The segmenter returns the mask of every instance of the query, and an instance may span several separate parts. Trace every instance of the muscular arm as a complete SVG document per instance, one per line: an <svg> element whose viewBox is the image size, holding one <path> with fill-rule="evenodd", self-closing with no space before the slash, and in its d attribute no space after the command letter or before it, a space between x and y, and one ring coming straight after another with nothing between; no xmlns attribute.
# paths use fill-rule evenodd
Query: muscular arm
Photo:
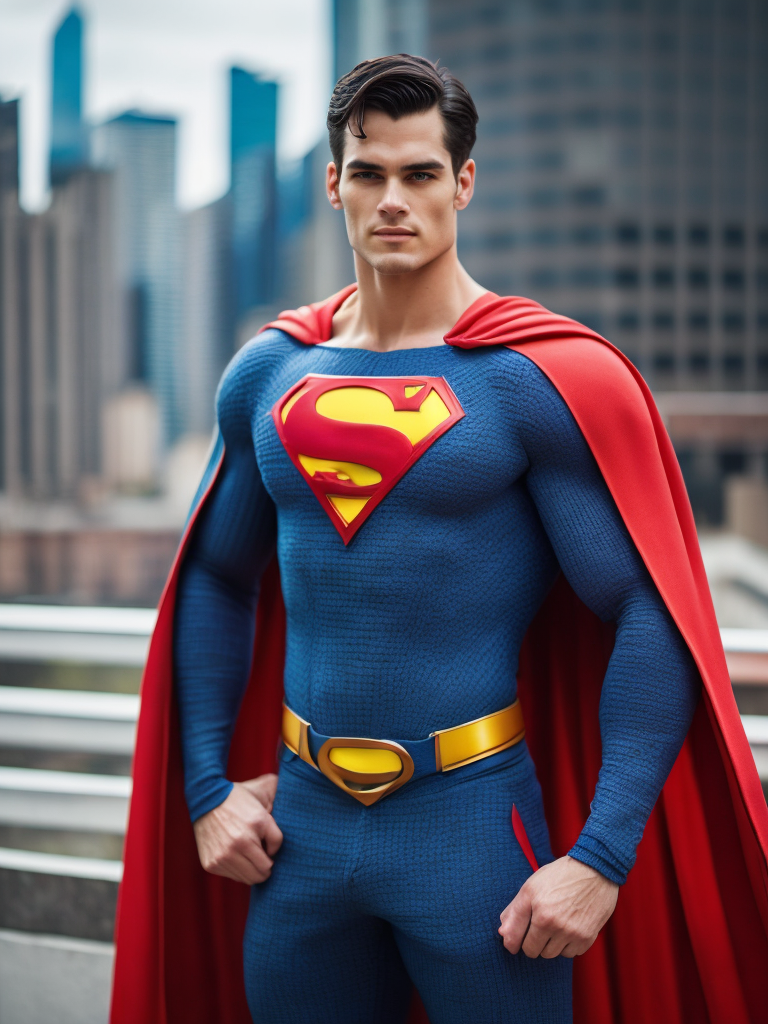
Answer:
<svg viewBox="0 0 768 1024"><path fill-rule="evenodd" d="M577 955L587 950L616 905L617 886L625 881L648 818L687 733L700 692L700 680L689 651L636 550L589 449L569 410L548 380L537 370L529 371L534 393L521 431L530 466L526 483L563 571L576 593L602 620L616 622L616 641L602 687L600 710L602 765L588 820L568 856L542 868L529 879L502 915L501 936L511 953L522 949L529 956Z"/></svg>
<svg viewBox="0 0 768 1024"><path fill-rule="evenodd" d="M223 466L213 492L199 518L180 576L174 626L175 685L180 717L186 798L193 822L221 804L233 789L225 774L231 735L248 677L251 658L259 580L275 546L275 509L262 483L254 454L248 403L248 375L240 361L236 361L223 379L218 395L217 412L225 450Z"/></svg>
<svg viewBox="0 0 768 1024"><path fill-rule="evenodd" d="M623 883L633 863L643 829L688 731L700 690L699 677L690 653L639 556L590 451L569 410L549 382L541 378L539 397L532 411L537 419L526 425L524 443L531 463L526 482L565 576L579 597L604 621L616 622L616 641L603 684L600 705L602 765L590 816L570 856L595 868L614 882Z"/></svg>

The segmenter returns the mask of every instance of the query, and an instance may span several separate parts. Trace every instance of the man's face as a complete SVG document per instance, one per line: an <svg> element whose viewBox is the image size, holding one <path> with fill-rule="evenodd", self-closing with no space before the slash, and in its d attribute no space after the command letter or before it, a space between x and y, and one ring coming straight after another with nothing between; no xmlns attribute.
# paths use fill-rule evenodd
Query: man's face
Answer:
<svg viewBox="0 0 768 1024"><path fill-rule="evenodd" d="M357 138L347 129L341 176L332 162L328 167L327 183L329 199L335 208L344 209L349 240L355 252L380 274L393 275L416 271L439 257L454 245L456 237L456 212L469 204L474 184L474 161L468 160L460 172L458 180L454 177L450 155L444 144L442 117L437 108L395 120L376 109L364 115L365 140Z"/></svg>

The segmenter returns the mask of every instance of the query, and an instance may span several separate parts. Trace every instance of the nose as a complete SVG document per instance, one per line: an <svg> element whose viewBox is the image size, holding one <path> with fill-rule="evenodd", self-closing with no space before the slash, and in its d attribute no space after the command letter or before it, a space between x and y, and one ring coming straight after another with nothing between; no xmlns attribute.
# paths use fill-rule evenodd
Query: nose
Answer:
<svg viewBox="0 0 768 1024"><path fill-rule="evenodd" d="M383 195L377 206L377 211L388 217L392 217L409 213L409 207L403 195L402 191L401 184L397 178L389 179Z"/></svg>

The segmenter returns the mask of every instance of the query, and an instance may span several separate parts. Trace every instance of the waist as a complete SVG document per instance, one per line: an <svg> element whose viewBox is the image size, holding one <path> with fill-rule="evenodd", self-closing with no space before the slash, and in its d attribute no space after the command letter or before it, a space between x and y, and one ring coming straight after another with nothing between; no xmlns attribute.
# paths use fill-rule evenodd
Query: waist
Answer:
<svg viewBox="0 0 768 1024"><path fill-rule="evenodd" d="M282 736L286 747L308 764L320 771L333 783L363 804L370 805L414 779L440 772L447 772L506 750L522 740L525 733L521 707L518 700L499 711L448 729L434 731L427 738L420 740L397 740L360 737L334 737L321 734L284 704Z"/></svg>

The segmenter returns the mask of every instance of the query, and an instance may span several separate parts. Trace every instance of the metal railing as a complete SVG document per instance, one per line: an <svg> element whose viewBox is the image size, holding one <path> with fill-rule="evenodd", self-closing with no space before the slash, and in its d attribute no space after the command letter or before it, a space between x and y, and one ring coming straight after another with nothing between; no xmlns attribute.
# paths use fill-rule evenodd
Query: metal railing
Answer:
<svg viewBox="0 0 768 1024"><path fill-rule="evenodd" d="M0 746L41 750L118 755L132 755L140 700L135 695L10 686L0 686ZM156 612L143 609L68 608L0 605L0 660L67 661L92 664L141 666L144 660ZM132 780L125 776L25 768L0 767L0 825L124 834ZM120 862L0 848L0 868L115 880L121 876ZM768 630L723 629L722 636L734 683L768 684ZM768 782L768 715L743 715L742 720L762 779Z"/></svg>

